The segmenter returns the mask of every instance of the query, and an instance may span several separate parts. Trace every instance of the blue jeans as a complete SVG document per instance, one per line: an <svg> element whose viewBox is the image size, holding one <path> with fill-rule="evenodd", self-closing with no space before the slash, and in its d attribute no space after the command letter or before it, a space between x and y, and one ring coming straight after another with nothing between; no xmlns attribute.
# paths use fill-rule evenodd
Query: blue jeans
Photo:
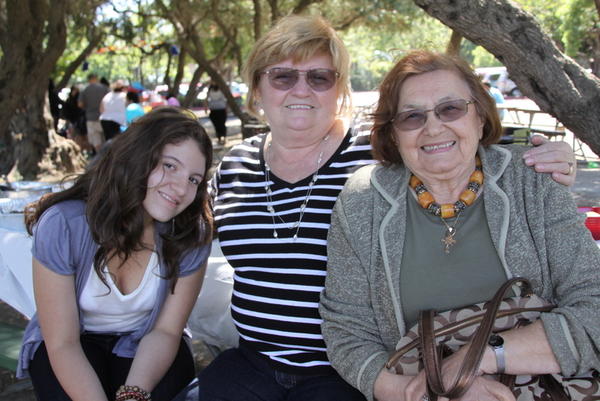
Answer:
<svg viewBox="0 0 600 401"><path fill-rule="evenodd" d="M336 373L324 375L297 375L274 370L268 362L251 350L237 348L222 352L211 364L200 373L198 380L172 401L306 401L365 401L364 395L347 383Z"/></svg>

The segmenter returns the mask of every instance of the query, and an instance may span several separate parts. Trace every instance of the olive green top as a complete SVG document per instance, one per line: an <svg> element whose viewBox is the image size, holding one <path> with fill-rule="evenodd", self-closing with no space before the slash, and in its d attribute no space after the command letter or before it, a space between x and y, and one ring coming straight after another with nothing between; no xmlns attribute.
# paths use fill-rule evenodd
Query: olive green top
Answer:
<svg viewBox="0 0 600 401"><path fill-rule="evenodd" d="M473 204L465 209L457 218L445 219L448 225L456 228L455 238L456 243L449 248L449 253L445 253L445 245L441 242L447 230L440 217L433 215L418 204L414 196L408 195L407 200L407 216L405 242L400 271L400 289L401 301L407 329L418 322L419 310L433 309L440 312L489 300L507 279L504 269L492 242L485 214L483 198L479 197ZM473 270L471 266L479 266L479 270Z"/></svg>

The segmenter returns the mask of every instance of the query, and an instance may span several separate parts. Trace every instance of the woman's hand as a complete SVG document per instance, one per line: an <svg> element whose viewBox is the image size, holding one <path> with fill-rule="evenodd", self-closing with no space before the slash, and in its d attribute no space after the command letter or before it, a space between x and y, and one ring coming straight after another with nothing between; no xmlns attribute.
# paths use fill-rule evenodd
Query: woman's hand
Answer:
<svg viewBox="0 0 600 401"><path fill-rule="evenodd" d="M474 380L468 391L463 396L451 401L515 401L515 398L511 391L508 387L497 381L486 376L477 376ZM424 371L423 371L406 386L404 393L404 401L427 401L428 397L425 396L426 392L426 381ZM450 401L446 398L438 397L438 401ZM449 380L454 380L452 375Z"/></svg>
<svg viewBox="0 0 600 401"><path fill-rule="evenodd" d="M466 393L460 398L456 400L462 401L514 401L516 400L510 389L503 384L493 379L486 376L481 376L476 378L475 379L472 385Z"/></svg>
<svg viewBox="0 0 600 401"><path fill-rule="evenodd" d="M405 394L405 390L408 384L413 378L412 376L398 375L390 372L385 368L380 371L374 385L374 398L378 401L404 401L411 400L408 398L402 398L402 395ZM419 401L419 398L414 399Z"/></svg>
<svg viewBox="0 0 600 401"><path fill-rule="evenodd" d="M468 401L514 401L514 397L508 387L488 377L483 376L486 372L480 368L476 373L477 376L468 390L462 397L455 400ZM457 375L460 370L469 347L470 346L466 345L455 353L443 360L442 365L442 378L446 391L453 384ZM424 395L426 392L426 375L424 369L406 386L404 393L405 400L410 401L414 400L419 401L428 399ZM439 397L438 401L447 401L447 398Z"/></svg>
<svg viewBox="0 0 600 401"><path fill-rule="evenodd" d="M441 374L444 386L447 391L454 382L457 375L460 370L470 345L466 345L450 356L441 361ZM426 374L424 368L407 386L405 390L405 400L420 400L426 392ZM478 377L486 372L479 370L475 373ZM446 398L439 398L439 400L446 400Z"/></svg>
<svg viewBox="0 0 600 401"><path fill-rule="evenodd" d="M566 142L560 141L552 142L542 135L533 135L530 142L535 146L522 155L527 166L533 166L537 172L551 173L554 180L559 183L568 186L574 185L575 180L577 163L572 148Z"/></svg>

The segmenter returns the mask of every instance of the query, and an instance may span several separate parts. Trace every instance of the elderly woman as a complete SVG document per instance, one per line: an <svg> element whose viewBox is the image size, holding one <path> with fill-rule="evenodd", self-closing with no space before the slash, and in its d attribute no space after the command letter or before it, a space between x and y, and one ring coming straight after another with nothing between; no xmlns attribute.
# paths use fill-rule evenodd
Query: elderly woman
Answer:
<svg viewBox="0 0 600 401"><path fill-rule="evenodd" d="M200 400L363 400L363 396L339 376L330 365L322 336L318 304L326 273L327 235L333 206L347 178L359 167L373 163L368 132L357 133L345 126L342 117L349 103L349 57L346 48L329 24L318 16L290 16L283 19L256 43L249 57L245 70L246 80L249 85L248 110L265 117L272 132L253 137L234 147L224 158L213 179L215 220L222 252L235 270L231 313L240 336L239 348L222 352L199 376ZM560 174L565 172L572 157L563 145L547 144L529 154L543 168L550 168L557 173L557 179L570 181L573 176Z"/></svg>
<svg viewBox="0 0 600 401"><path fill-rule="evenodd" d="M349 179L334 208L328 239L328 272L320 308L323 332L332 366L370 400L426 400L424 372L414 377L391 374L383 367L398 341L417 320L420 310L433 309L441 311L486 301L506 279L517 276L529 278L537 294L558 304L557 308L526 328L504 332L505 372L515 374L558 373L573 375L600 368L600 251L583 224L568 189L555 183L547 174L539 174L522 164L521 150L492 145L500 138L501 129L495 104L469 66L459 59L420 50L401 59L382 82L372 135L374 155L383 163L363 168ZM483 376L498 373L495 352L487 347L477 378L462 400L513 400L507 387ZM467 345L443 362L444 380L453 380L466 351Z"/></svg>

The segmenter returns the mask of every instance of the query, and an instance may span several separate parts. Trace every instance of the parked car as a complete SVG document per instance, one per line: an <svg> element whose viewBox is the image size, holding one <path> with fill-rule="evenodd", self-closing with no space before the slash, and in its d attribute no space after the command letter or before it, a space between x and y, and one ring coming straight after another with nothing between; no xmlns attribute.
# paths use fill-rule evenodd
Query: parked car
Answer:
<svg viewBox="0 0 600 401"><path fill-rule="evenodd" d="M476 73L481 76L483 81L490 82L491 85L497 88L506 96L518 97L522 96L522 93L514 82L510 78L506 68L507 67L483 67L475 69Z"/></svg>

